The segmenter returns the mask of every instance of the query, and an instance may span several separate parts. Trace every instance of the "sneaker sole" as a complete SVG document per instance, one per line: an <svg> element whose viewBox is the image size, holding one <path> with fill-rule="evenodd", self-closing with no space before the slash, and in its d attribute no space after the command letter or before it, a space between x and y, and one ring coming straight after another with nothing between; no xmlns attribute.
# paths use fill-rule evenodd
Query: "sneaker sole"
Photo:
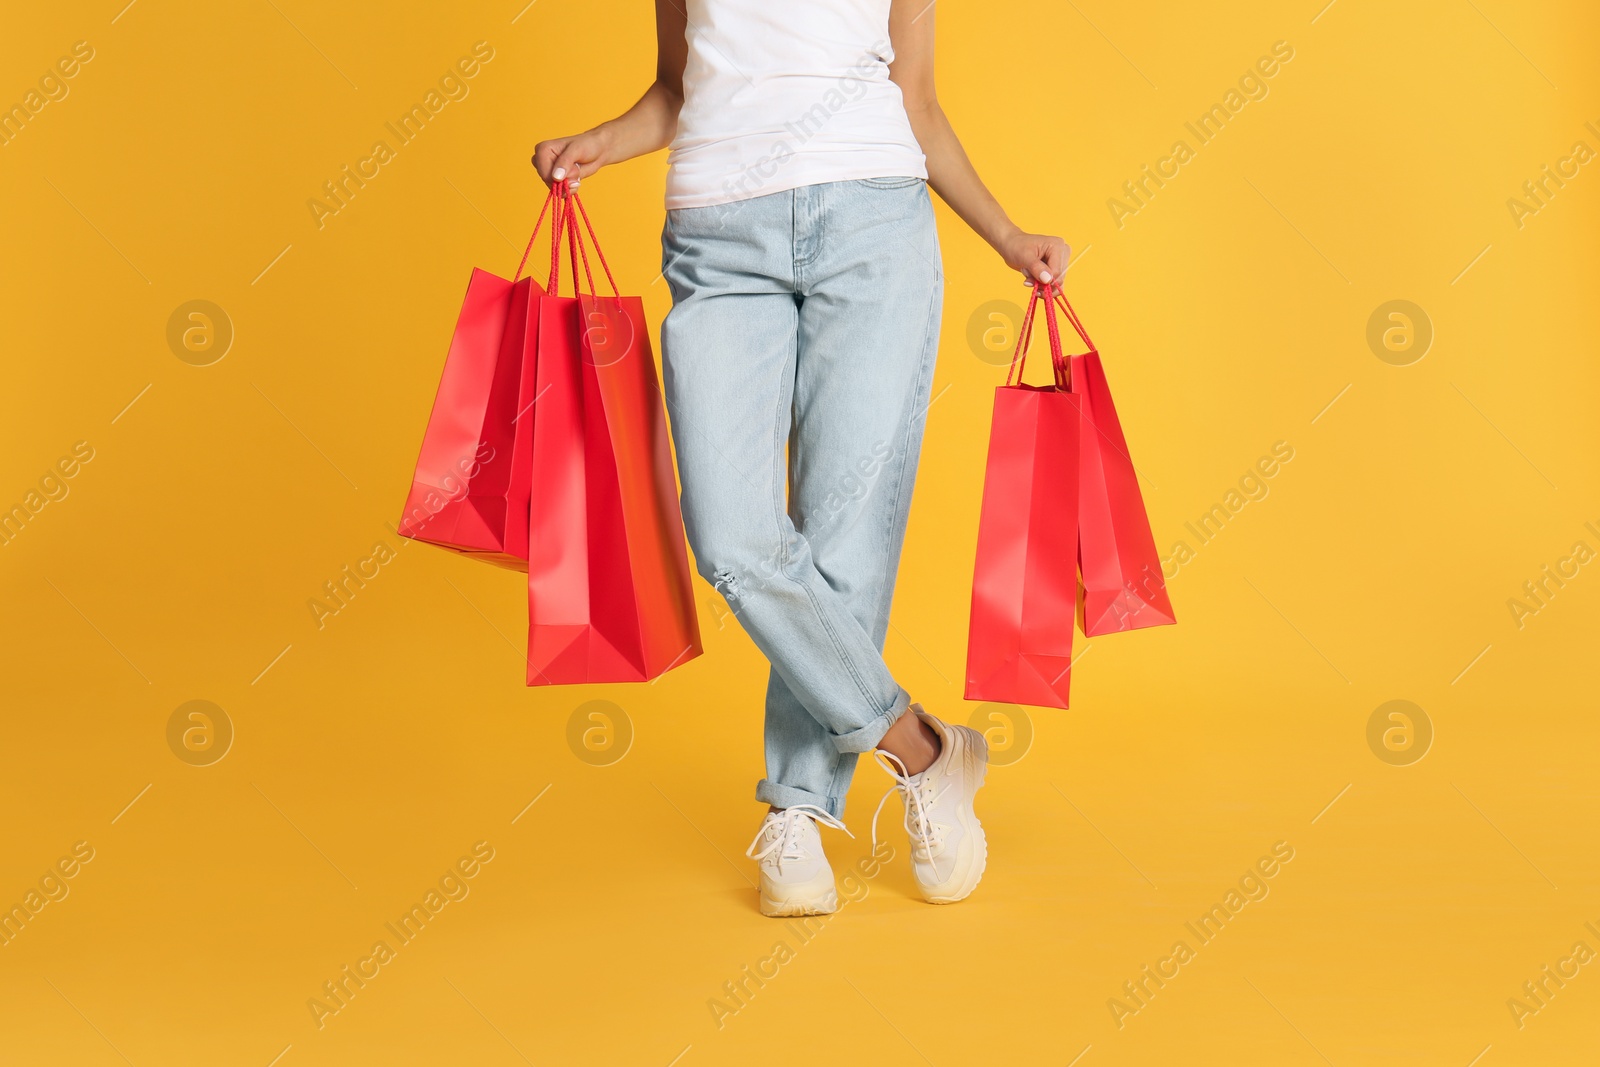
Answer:
<svg viewBox="0 0 1600 1067"><path fill-rule="evenodd" d="M965 778L969 785L961 820L964 831L975 844L974 857L967 876L955 891L925 896L926 902L934 904L951 904L965 899L976 889L986 871L987 853L986 835L973 807L973 800L985 781L988 763L987 742L979 733L974 744L969 737L963 737L968 743L964 745Z"/></svg>
<svg viewBox="0 0 1600 1067"><path fill-rule="evenodd" d="M782 892L774 893L774 887L763 877L759 900L760 911L763 916L780 918L834 913L838 907L838 898L832 871L824 869L810 884L794 884L782 887Z"/></svg>
<svg viewBox="0 0 1600 1067"><path fill-rule="evenodd" d="M760 911L763 916L778 918L831 914L837 911L837 891L831 889L823 895L808 899L800 899L774 900L762 894L760 898Z"/></svg>

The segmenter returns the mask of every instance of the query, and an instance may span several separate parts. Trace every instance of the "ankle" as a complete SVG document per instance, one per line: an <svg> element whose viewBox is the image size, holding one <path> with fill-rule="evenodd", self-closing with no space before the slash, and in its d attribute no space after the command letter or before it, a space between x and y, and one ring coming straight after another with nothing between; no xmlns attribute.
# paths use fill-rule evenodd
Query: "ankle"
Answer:
<svg viewBox="0 0 1600 1067"><path fill-rule="evenodd" d="M913 712L907 710L891 727L877 747L894 756L911 775L919 774L928 769L938 758L942 750L942 742L938 734L925 722Z"/></svg>

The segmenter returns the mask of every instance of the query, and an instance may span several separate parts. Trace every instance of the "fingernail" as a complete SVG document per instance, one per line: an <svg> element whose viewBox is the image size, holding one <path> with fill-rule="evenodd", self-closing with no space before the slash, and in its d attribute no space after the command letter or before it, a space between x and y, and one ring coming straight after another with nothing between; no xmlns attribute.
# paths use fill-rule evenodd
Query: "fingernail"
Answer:
<svg viewBox="0 0 1600 1067"><path fill-rule="evenodd" d="M565 178L565 168L557 167L552 173L552 179L559 181Z"/></svg>
<svg viewBox="0 0 1600 1067"><path fill-rule="evenodd" d="M569 190L576 190L580 187L581 179L577 179L575 178L569 182Z"/></svg>
<svg viewBox="0 0 1600 1067"><path fill-rule="evenodd" d="M1041 272L1039 277L1042 282L1049 284L1052 280L1051 275L1047 272Z"/></svg>

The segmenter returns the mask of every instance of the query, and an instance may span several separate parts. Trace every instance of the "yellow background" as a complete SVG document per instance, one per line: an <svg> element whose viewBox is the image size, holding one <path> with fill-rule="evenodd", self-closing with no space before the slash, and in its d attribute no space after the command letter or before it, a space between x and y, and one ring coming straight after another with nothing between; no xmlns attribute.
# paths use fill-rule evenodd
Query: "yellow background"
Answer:
<svg viewBox="0 0 1600 1067"><path fill-rule="evenodd" d="M568 0L424 5L104 0L8 9L0 42L0 103L18 100L80 39L96 54L0 155L4 388L0 393L0 507L19 503L79 440L95 455L0 553L6 816L0 902L19 901L80 840L95 856L0 954L0 1059L29 1064L681 1063L1580 1064L1600 1058L1600 965L1590 963L1519 1029L1506 1002L1600 927L1594 688L1600 565L1589 564L1519 630L1506 603L1581 540L1600 550L1595 303L1600 164L1590 163L1519 229L1505 202L1600 126L1593 5L1473 0L1213 4L939 4L941 98L972 156L1014 218L1078 249L1067 287L1104 353L1163 551L1280 440L1295 456L1171 582L1180 626L1093 640L1075 672L1073 710L1017 713L1034 737L1025 758L993 769L982 802L992 861L977 895L954 909L915 902L898 827L895 860L720 1029L707 1003L790 933L757 915L744 848L756 826L761 659L698 581L706 654L651 685L528 691L520 684L524 593L515 575L411 544L319 631L306 602L392 533L469 268L509 270L541 196L526 160L534 143L618 113L646 86L654 50L648 4ZM967 344L968 320L988 300L1021 300L1019 280L941 207L948 290L934 403L887 655L913 695L946 718L968 718L959 683L989 406L1001 372ZM657 278L664 157L657 154L586 181L583 192L623 282L659 322L669 296ZM470 887L319 1031L306 1005L479 840L496 850ZM1119 1029L1106 1002L1156 960L1278 840L1296 850L1270 887ZM321 230L306 204L481 39L495 58ZM1295 58L1120 229L1106 204L1281 39ZM166 742L173 709L196 698L224 708L236 735L220 763L191 767ZM1436 735L1423 760L1395 767L1367 747L1368 717L1392 698L1420 705ZM183 363L166 342L169 315L195 298L224 308L236 338L213 366ZM1436 336L1420 362L1390 366L1365 341L1370 314L1395 298L1424 308ZM620 761L594 767L568 749L567 718L591 698L619 704L635 735ZM837 868L867 854L867 815L886 779L867 766L850 801L855 840L829 833Z"/></svg>

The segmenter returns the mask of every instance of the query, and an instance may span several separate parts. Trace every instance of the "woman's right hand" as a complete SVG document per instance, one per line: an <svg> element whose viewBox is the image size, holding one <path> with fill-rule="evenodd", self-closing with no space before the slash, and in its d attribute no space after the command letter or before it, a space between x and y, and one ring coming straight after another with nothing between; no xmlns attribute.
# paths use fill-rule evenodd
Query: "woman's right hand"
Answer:
<svg viewBox="0 0 1600 1067"><path fill-rule="evenodd" d="M541 179L549 185L566 178L572 188L577 188L580 179L591 175L610 162L611 138L601 126L574 136L543 141L536 145L532 162Z"/></svg>

